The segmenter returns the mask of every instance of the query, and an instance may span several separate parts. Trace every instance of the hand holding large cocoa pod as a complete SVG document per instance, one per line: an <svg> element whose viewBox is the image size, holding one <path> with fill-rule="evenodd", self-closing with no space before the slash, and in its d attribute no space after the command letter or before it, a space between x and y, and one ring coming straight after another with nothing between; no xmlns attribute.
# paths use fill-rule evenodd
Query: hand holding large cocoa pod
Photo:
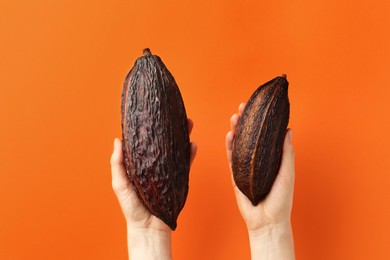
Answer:
<svg viewBox="0 0 390 260"><path fill-rule="evenodd" d="M125 80L122 96L122 139L125 168L130 181L138 198L149 212L163 221L173 230L175 230L177 218L185 203L188 192L188 183L191 155L191 149L186 112L180 92L173 77L159 57L151 54L150 49L145 49L142 57L138 58Z"/></svg>

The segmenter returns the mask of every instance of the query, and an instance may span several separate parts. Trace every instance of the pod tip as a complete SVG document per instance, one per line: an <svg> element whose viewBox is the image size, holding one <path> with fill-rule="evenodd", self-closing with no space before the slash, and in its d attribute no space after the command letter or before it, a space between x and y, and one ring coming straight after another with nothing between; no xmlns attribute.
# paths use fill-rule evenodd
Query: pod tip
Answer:
<svg viewBox="0 0 390 260"><path fill-rule="evenodd" d="M286 74L282 74L281 78L282 77L286 79L287 78Z"/></svg>

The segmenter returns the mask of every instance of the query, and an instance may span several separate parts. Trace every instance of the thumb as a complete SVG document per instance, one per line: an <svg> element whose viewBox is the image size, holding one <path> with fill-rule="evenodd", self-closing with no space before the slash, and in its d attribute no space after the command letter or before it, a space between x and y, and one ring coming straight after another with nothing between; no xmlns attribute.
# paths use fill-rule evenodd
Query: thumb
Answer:
<svg viewBox="0 0 390 260"><path fill-rule="evenodd" d="M282 158L281 163L280 170L279 174L283 176L283 178L287 178L289 182L294 182L295 174L294 163L295 155L295 151L292 142L292 130L288 128L285 138L283 146Z"/></svg>
<svg viewBox="0 0 390 260"><path fill-rule="evenodd" d="M292 144L292 130L288 129L286 133L285 139L284 141L281 162L278 174L268 197L271 200L282 198L285 199L292 199L293 195L294 184L295 174L294 164L295 152L294 148Z"/></svg>

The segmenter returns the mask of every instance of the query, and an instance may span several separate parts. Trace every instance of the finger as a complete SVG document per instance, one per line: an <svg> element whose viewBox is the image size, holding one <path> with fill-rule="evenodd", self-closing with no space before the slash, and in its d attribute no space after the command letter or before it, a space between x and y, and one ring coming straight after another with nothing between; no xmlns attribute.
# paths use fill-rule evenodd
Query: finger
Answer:
<svg viewBox="0 0 390 260"><path fill-rule="evenodd" d="M188 134L190 135L192 131L193 127L193 123L192 119L188 118L187 120L188 126Z"/></svg>
<svg viewBox="0 0 390 260"><path fill-rule="evenodd" d="M243 102L242 104L241 102L238 108L238 112L239 116L241 116L245 108L246 104L246 103Z"/></svg>
<svg viewBox="0 0 390 260"><path fill-rule="evenodd" d="M121 141L117 138L115 138L114 143L114 150L111 157L110 161L111 165L112 181L112 185L115 192L120 192L128 187L129 181L127 177L125 167L123 163L123 156L122 145Z"/></svg>
<svg viewBox="0 0 390 260"><path fill-rule="evenodd" d="M197 153L197 143L193 142L191 142L191 146L190 150L191 148L190 161L190 166L191 166L194 160Z"/></svg>
<svg viewBox="0 0 390 260"><path fill-rule="evenodd" d="M234 136L237 126L240 116L238 114L234 114L234 116L233 114L230 120L231 126L231 130Z"/></svg>
<svg viewBox="0 0 390 260"><path fill-rule="evenodd" d="M226 146L227 156L229 164L231 164L232 155L232 151L233 141L234 135L232 131L229 131L226 136Z"/></svg>

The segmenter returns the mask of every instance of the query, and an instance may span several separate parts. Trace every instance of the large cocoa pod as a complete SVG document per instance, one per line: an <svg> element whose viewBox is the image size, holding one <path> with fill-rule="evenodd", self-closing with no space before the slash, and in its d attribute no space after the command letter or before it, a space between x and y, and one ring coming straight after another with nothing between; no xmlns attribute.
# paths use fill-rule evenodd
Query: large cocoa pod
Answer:
<svg viewBox="0 0 390 260"><path fill-rule="evenodd" d="M281 159L284 140L289 119L289 112L290 108L288 96L288 82L285 75L272 80L260 86L251 96L239 120L233 142L232 157L232 168L234 180L238 188L247 196L254 206L264 199L270 191L278 173Z"/></svg>
<svg viewBox="0 0 390 260"><path fill-rule="evenodd" d="M149 211L168 225L172 230L176 229L178 216L184 205L187 197L190 163L190 144L186 112L180 91L173 77L159 57L151 54L150 49L145 49L142 57L138 58L125 79L122 95L122 132L124 161L127 174L140 200Z"/></svg>

